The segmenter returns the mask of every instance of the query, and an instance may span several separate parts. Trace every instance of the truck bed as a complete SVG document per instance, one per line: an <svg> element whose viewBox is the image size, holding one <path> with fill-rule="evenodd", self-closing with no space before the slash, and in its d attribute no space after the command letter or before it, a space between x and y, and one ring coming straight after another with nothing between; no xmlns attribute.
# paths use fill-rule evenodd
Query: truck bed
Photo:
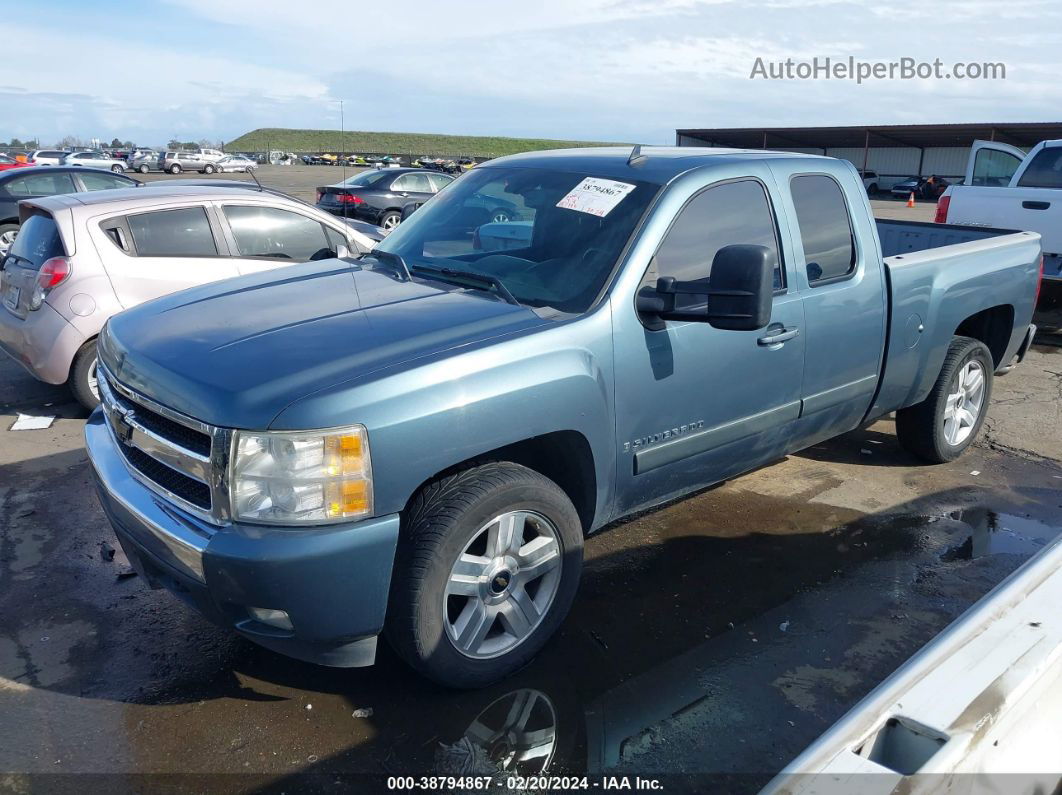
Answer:
<svg viewBox="0 0 1062 795"><path fill-rule="evenodd" d="M1016 354L1023 341L1032 316L1041 255L1040 237L1037 233L943 224L877 220L889 297L889 330L879 391L867 416L869 420L922 401L930 391L943 363L952 336L967 319L979 315L1010 329L1009 334L992 350L998 369L1006 365Z"/></svg>

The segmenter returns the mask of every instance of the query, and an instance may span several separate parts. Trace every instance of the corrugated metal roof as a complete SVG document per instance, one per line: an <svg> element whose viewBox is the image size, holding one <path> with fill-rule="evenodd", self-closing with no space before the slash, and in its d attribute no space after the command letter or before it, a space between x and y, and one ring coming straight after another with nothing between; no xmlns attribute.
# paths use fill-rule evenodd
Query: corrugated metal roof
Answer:
<svg viewBox="0 0 1062 795"><path fill-rule="evenodd" d="M976 140L994 140L1028 148L1043 140L1062 138L1062 122L1031 122L1025 123L917 124L804 127L694 128L676 130L677 136L698 139L712 145L741 148L822 147L863 147L868 140L871 147L934 147L969 146Z"/></svg>

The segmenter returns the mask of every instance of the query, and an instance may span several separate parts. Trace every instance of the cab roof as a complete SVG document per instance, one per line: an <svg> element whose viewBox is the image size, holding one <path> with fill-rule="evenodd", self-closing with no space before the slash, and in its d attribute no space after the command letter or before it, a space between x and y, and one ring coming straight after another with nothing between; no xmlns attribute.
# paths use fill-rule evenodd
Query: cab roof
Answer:
<svg viewBox="0 0 1062 795"><path fill-rule="evenodd" d="M661 184L669 182L678 175L699 167L732 162L737 159L762 161L766 159L787 158L826 159L819 155L814 155L758 149L734 149L710 147L683 147L641 146L636 163L629 164L633 147L590 147L529 152L498 158L476 168L504 166L551 169L591 173L595 175L619 179L634 179Z"/></svg>

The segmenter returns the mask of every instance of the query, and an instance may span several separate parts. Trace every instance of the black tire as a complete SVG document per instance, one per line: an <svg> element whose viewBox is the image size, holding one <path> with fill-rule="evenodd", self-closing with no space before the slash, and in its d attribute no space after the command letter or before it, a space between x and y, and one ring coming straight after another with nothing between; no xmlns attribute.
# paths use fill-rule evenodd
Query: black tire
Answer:
<svg viewBox="0 0 1062 795"><path fill-rule="evenodd" d="M95 376L97 361L97 351L96 340L94 339L83 345L75 356L68 381L69 388L78 402L90 411L99 406L99 398L92 388L91 381Z"/></svg>
<svg viewBox="0 0 1062 795"><path fill-rule="evenodd" d="M125 169L120 165L117 164L113 166L112 165L111 170L113 173L120 174L124 173Z"/></svg>
<svg viewBox="0 0 1062 795"><path fill-rule="evenodd" d="M389 230L394 228L402 222L402 215L400 212L391 210L383 213L378 222L378 226Z"/></svg>
<svg viewBox="0 0 1062 795"><path fill-rule="evenodd" d="M490 222L508 222L512 220L512 215L507 209L501 208L490 211Z"/></svg>
<svg viewBox="0 0 1062 795"><path fill-rule="evenodd" d="M168 173L175 175L181 173L181 166L177 164L172 164L168 169Z"/></svg>
<svg viewBox="0 0 1062 795"><path fill-rule="evenodd" d="M899 442L909 452L931 463L944 463L955 460L975 440L983 425L991 399L993 373L995 366L989 349L979 340L957 335L951 342L940 373L932 390L921 403L898 411L896 417L896 431ZM971 361L979 362L984 379L984 388L979 411L968 435L955 445L946 438L944 423L949 394L956 388L958 372Z"/></svg>
<svg viewBox="0 0 1062 795"><path fill-rule="evenodd" d="M212 164L207 164L203 170L204 173L209 175L215 173L216 169Z"/></svg>
<svg viewBox="0 0 1062 795"><path fill-rule="evenodd" d="M397 653L415 670L442 685L459 688L477 688L491 684L528 664L566 617L578 586L582 566L583 536L579 515L565 493L552 481L537 472L510 462L491 462L435 480L417 494L403 516L403 528L394 568L385 634ZM539 624L514 647L492 658L473 658L458 650L444 629L445 593L452 566L468 544L491 519L512 510L529 510L541 514L556 526L560 549L560 577L557 589Z"/></svg>
<svg viewBox="0 0 1062 795"><path fill-rule="evenodd" d="M139 173L144 174L149 173L149 166L145 164L141 164L138 168Z"/></svg>

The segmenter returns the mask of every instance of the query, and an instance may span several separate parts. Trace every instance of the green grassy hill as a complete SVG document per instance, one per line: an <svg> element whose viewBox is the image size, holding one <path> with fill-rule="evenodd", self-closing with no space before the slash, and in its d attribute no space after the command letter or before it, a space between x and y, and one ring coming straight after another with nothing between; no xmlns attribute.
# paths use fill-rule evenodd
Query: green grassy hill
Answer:
<svg viewBox="0 0 1062 795"><path fill-rule="evenodd" d="M602 146L610 144L597 142L481 136L468 136L435 134L347 131L341 134L339 130L315 130L272 128L261 128L245 134L225 144L226 151L262 151L273 150L320 153L341 151L356 153L434 155L493 157L535 150L581 146Z"/></svg>

